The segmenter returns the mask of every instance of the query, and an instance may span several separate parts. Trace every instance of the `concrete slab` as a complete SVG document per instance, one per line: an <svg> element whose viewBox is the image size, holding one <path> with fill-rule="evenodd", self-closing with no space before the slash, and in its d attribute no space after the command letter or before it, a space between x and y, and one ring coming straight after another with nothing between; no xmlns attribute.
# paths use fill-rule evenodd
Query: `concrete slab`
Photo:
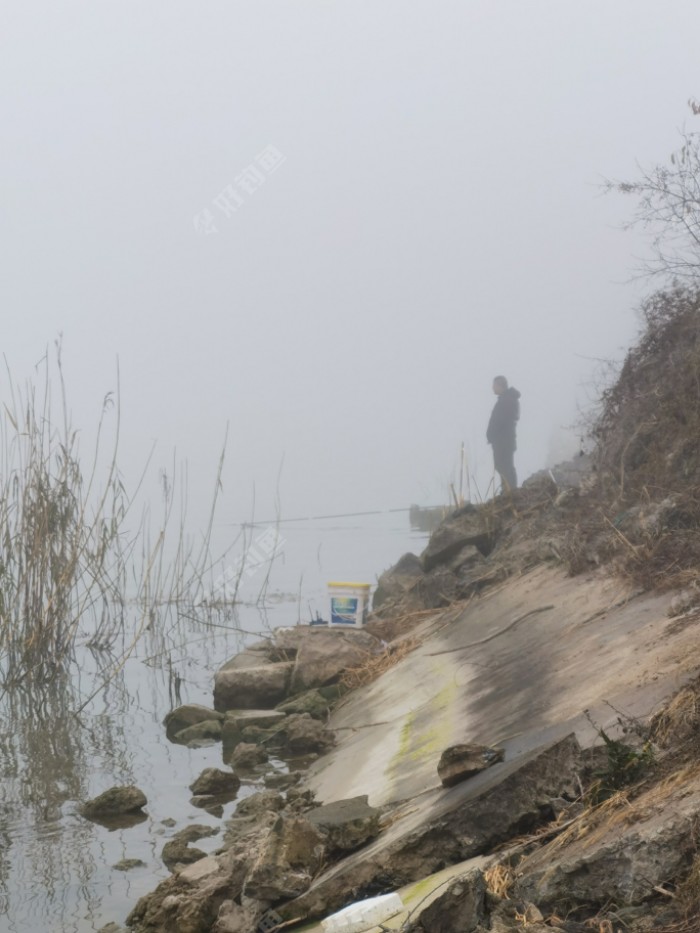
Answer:
<svg viewBox="0 0 700 933"><path fill-rule="evenodd" d="M391 804L424 793L438 786L437 765L442 750L452 744L471 742L506 747L506 761L575 730L581 744L591 744L597 735L584 714L587 709L600 726L613 729L617 715L608 703L632 716L646 717L662 698L677 689L700 665L697 621L684 629L667 618L668 595L634 595L624 585L599 573L571 579L555 568L540 567L456 611L436 613L432 632L420 647L375 682L350 694L332 714L329 726L339 738L337 747L311 767L307 781L324 803L368 793L372 806Z"/></svg>

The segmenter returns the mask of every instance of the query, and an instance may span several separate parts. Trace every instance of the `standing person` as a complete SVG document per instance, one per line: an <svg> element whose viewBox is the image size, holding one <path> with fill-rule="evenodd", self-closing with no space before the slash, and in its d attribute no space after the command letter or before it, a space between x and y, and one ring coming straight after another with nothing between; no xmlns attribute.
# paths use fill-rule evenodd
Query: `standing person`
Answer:
<svg viewBox="0 0 700 933"><path fill-rule="evenodd" d="M503 376L497 376L493 381L493 391L498 398L491 414L487 430L487 441L493 448L494 468L501 478L502 492L508 492L517 488L517 476L514 464L514 453L516 449L516 426L520 413L519 399L521 394L516 388L509 387L507 379Z"/></svg>

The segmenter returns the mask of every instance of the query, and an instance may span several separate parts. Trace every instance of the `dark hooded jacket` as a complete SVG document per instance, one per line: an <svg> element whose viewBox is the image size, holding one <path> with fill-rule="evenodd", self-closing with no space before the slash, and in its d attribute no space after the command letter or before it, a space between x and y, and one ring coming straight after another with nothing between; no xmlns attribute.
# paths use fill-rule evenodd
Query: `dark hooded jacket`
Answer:
<svg viewBox="0 0 700 933"><path fill-rule="evenodd" d="M498 397L492 412L487 429L487 442L492 445L513 450L516 450L516 426L520 413L520 406L519 401L521 393L513 387L509 387Z"/></svg>

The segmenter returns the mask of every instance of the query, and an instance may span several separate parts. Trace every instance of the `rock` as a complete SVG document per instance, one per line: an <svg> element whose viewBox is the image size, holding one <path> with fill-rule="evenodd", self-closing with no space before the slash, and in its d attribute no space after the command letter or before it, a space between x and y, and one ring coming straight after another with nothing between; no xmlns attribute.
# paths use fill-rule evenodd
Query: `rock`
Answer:
<svg viewBox="0 0 700 933"><path fill-rule="evenodd" d="M495 529L488 527L487 520L481 510L473 506L465 507L441 524L431 537L427 546L420 557L426 573L441 564L445 564L453 558L467 545L475 546L486 557L492 550L495 538Z"/></svg>
<svg viewBox="0 0 700 933"><path fill-rule="evenodd" d="M163 720L168 738L172 740L175 735L185 729L206 721L220 721L224 719L222 714L204 706L196 704L189 704L178 707L167 714Z"/></svg>
<svg viewBox="0 0 700 933"><path fill-rule="evenodd" d="M361 666L370 658L383 650L381 642L363 629L353 630L342 630L317 627L316 631L301 642L297 654L291 681L291 692L296 693L336 681L344 671Z"/></svg>
<svg viewBox="0 0 700 933"><path fill-rule="evenodd" d="M236 808L236 816L242 815L244 816L257 815L269 811L278 812L284 808L284 799L277 791L271 790L265 790L253 794L245 798L239 802Z"/></svg>
<svg viewBox="0 0 700 933"><path fill-rule="evenodd" d="M485 899L486 890L483 875L478 869L471 869L469 872L452 880L447 887L420 912L407 929L413 933L473 933L486 918Z"/></svg>
<svg viewBox="0 0 700 933"><path fill-rule="evenodd" d="M222 735L222 724L220 720L206 720L188 727L176 733L170 740L178 744L189 745L197 743L221 741Z"/></svg>
<svg viewBox="0 0 700 933"><path fill-rule="evenodd" d="M195 795L190 800L190 804L195 807L203 809L211 815L217 818L222 818L224 811L223 803L221 801L221 796L213 795Z"/></svg>
<svg viewBox="0 0 700 933"><path fill-rule="evenodd" d="M473 744L460 744L443 750L437 769L443 787L451 787L458 783L503 760L504 756L503 749Z"/></svg>
<svg viewBox="0 0 700 933"><path fill-rule="evenodd" d="M190 846L191 842L217 834L218 829L202 824L192 824L174 835L164 846L162 852L162 858L164 863L172 872L177 865L187 865L206 857L206 852Z"/></svg>
<svg viewBox="0 0 700 933"><path fill-rule="evenodd" d="M97 933L128 933L127 929L114 922L110 922L98 930Z"/></svg>
<svg viewBox="0 0 700 933"><path fill-rule="evenodd" d="M114 817L140 810L147 802L146 797L141 790L132 785L127 786L116 786L111 788L92 800L86 802L80 809L81 814L88 819L102 819Z"/></svg>
<svg viewBox="0 0 700 933"><path fill-rule="evenodd" d="M307 713L314 718L324 720L327 718L330 708L329 702L321 693L318 689L311 689L282 702L276 709L286 714L298 714Z"/></svg>
<svg viewBox="0 0 700 933"><path fill-rule="evenodd" d="M226 795L235 796L240 787L240 780L237 775L229 771L225 771L215 768L208 768L203 770L197 779L190 785L190 789L194 795L208 795L221 796Z"/></svg>
<svg viewBox="0 0 700 933"><path fill-rule="evenodd" d="M312 809L305 814L305 818L324 835L327 850L331 852L348 852L356 849L379 834L381 811L368 805L367 795L338 801Z"/></svg>
<svg viewBox="0 0 700 933"><path fill-rule="evenodd" d="M253 910L250 906L244 907L228 899L221 905L216 922L212 928L212 933L257 933L259 922L260 911Z"/></svg>
<svg viewBox="0 0 700 933"><path fill-rule="evenodd" d="M287 717L282 728L279 729L271 743L289 757L327 750L335 744L335 735L317 720L313 719L309 714L294 714Z"/></svg>
<svg viewBox="0 0 700 933"><path fill-rule="evenodd" d="M294 666L293 662L285 662L260 665L260 658L256 654L258 666L235 668L228 667L220 669L215 675L214 692L214 704L217 710L222 711L237 709L271 709L287 695L290 678Z"/></svg>
<svg viewBox="0 0 700 933"><path fill-rule="evenodd" d="M112 866L115 870L122 871L128 871L134 868L144 866L145 862L138 858L125 858L116 863Z"/></svg>
<svg viewBox="0 0 700 933"><path fill-rule="evenodd" d="M203 867L193 865L161 882L154 892L141 898L127 919L127 924L141 933L208 933L216 922L220 907L226 901L240 896L244 877L248 867L248 859L225 853L221 855L202 859ZM254 927L242 929L242 933L254 933Z"/></svg>
<svg viewBox="0 0 700 933"><path fill-rule="evenodd" d="M411 553L405 553L394 566L380 575L373 597L372 606L375 611L391 601L397 601L404 598L424 572L423 565L419 557Z"/></svg>
<svg viewBox="0 0 700 933"><path fill-rule="evenodd" d="M459 580L451 570L445 567L438 567L420 578L411 591L411 598L410 609L415 610L444 608L458 598Z"/></svg>
<svg viewBox="0 0 700 933"><path fill-rule="evenodd" d="M670 784L661 797L658 787L653 787L630 802L624 801L617 811L610 810L584 833L575 834L566 845L544 845L518 865L519 877L515 891L516 896L535 903L546 912L571 903L594 910L610 902L632 906L646 901L655 887L682 875L694 857L692 834L700 816L700 780L696 777L675 788ZM583 814L580 820L592 819L590 814Z"/></svg>
<svg viewBox="0 0 700 933"><path fill-rule="evenodd" d="M260 853L244 883L244 892L246 896L273 903L298 896L307 890L321 863L324 851L324 836L304 818L280 816L272 827Z"/></svg>
<svg viewBox="0 0 700 933"><path fill-rule="evenodd" d="M264 782L265 786L272 789L283 789L291 787L298 784L302 777L302 772L298 771L282 773L276 772L265 775Z"/></svg>
<svg viewBox="0 0 700 933"><path fill-rule="evenodd" d="M229 760L232 767L237 770L249 770L260 764L267 763L269 756L265 749L256 744L241 742L234 749Z"/></svg>
<svg viewBox="0 0 700 933"><path fill-rule="evenodd" d="M277 710L268 710L229 710L225 715L222 734L224 745L230 746L242 740L244 730L250 726L265 728L272 727L284 720L286 714Z"/></svg>
<svg viewBox="0 0 700 933"><path fill-rule="evenodd" d="M681 591L672 597L667 613L670 618L684 613L697 606L700 601L700 590L695 586L691 586Z"/></svg>

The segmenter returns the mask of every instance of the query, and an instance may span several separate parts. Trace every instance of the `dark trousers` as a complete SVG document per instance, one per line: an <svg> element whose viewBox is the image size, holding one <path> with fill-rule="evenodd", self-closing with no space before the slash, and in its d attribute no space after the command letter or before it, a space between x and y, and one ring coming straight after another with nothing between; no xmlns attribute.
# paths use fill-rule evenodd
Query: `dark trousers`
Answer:
<svg viewBox="0 0 700 933"><path fill-rule="evenodd" d="M507 492L517 488L517 476L514 464L514 457L515 449L511 444L493 443L494 469L500 476L503 492Z"/></svg>

